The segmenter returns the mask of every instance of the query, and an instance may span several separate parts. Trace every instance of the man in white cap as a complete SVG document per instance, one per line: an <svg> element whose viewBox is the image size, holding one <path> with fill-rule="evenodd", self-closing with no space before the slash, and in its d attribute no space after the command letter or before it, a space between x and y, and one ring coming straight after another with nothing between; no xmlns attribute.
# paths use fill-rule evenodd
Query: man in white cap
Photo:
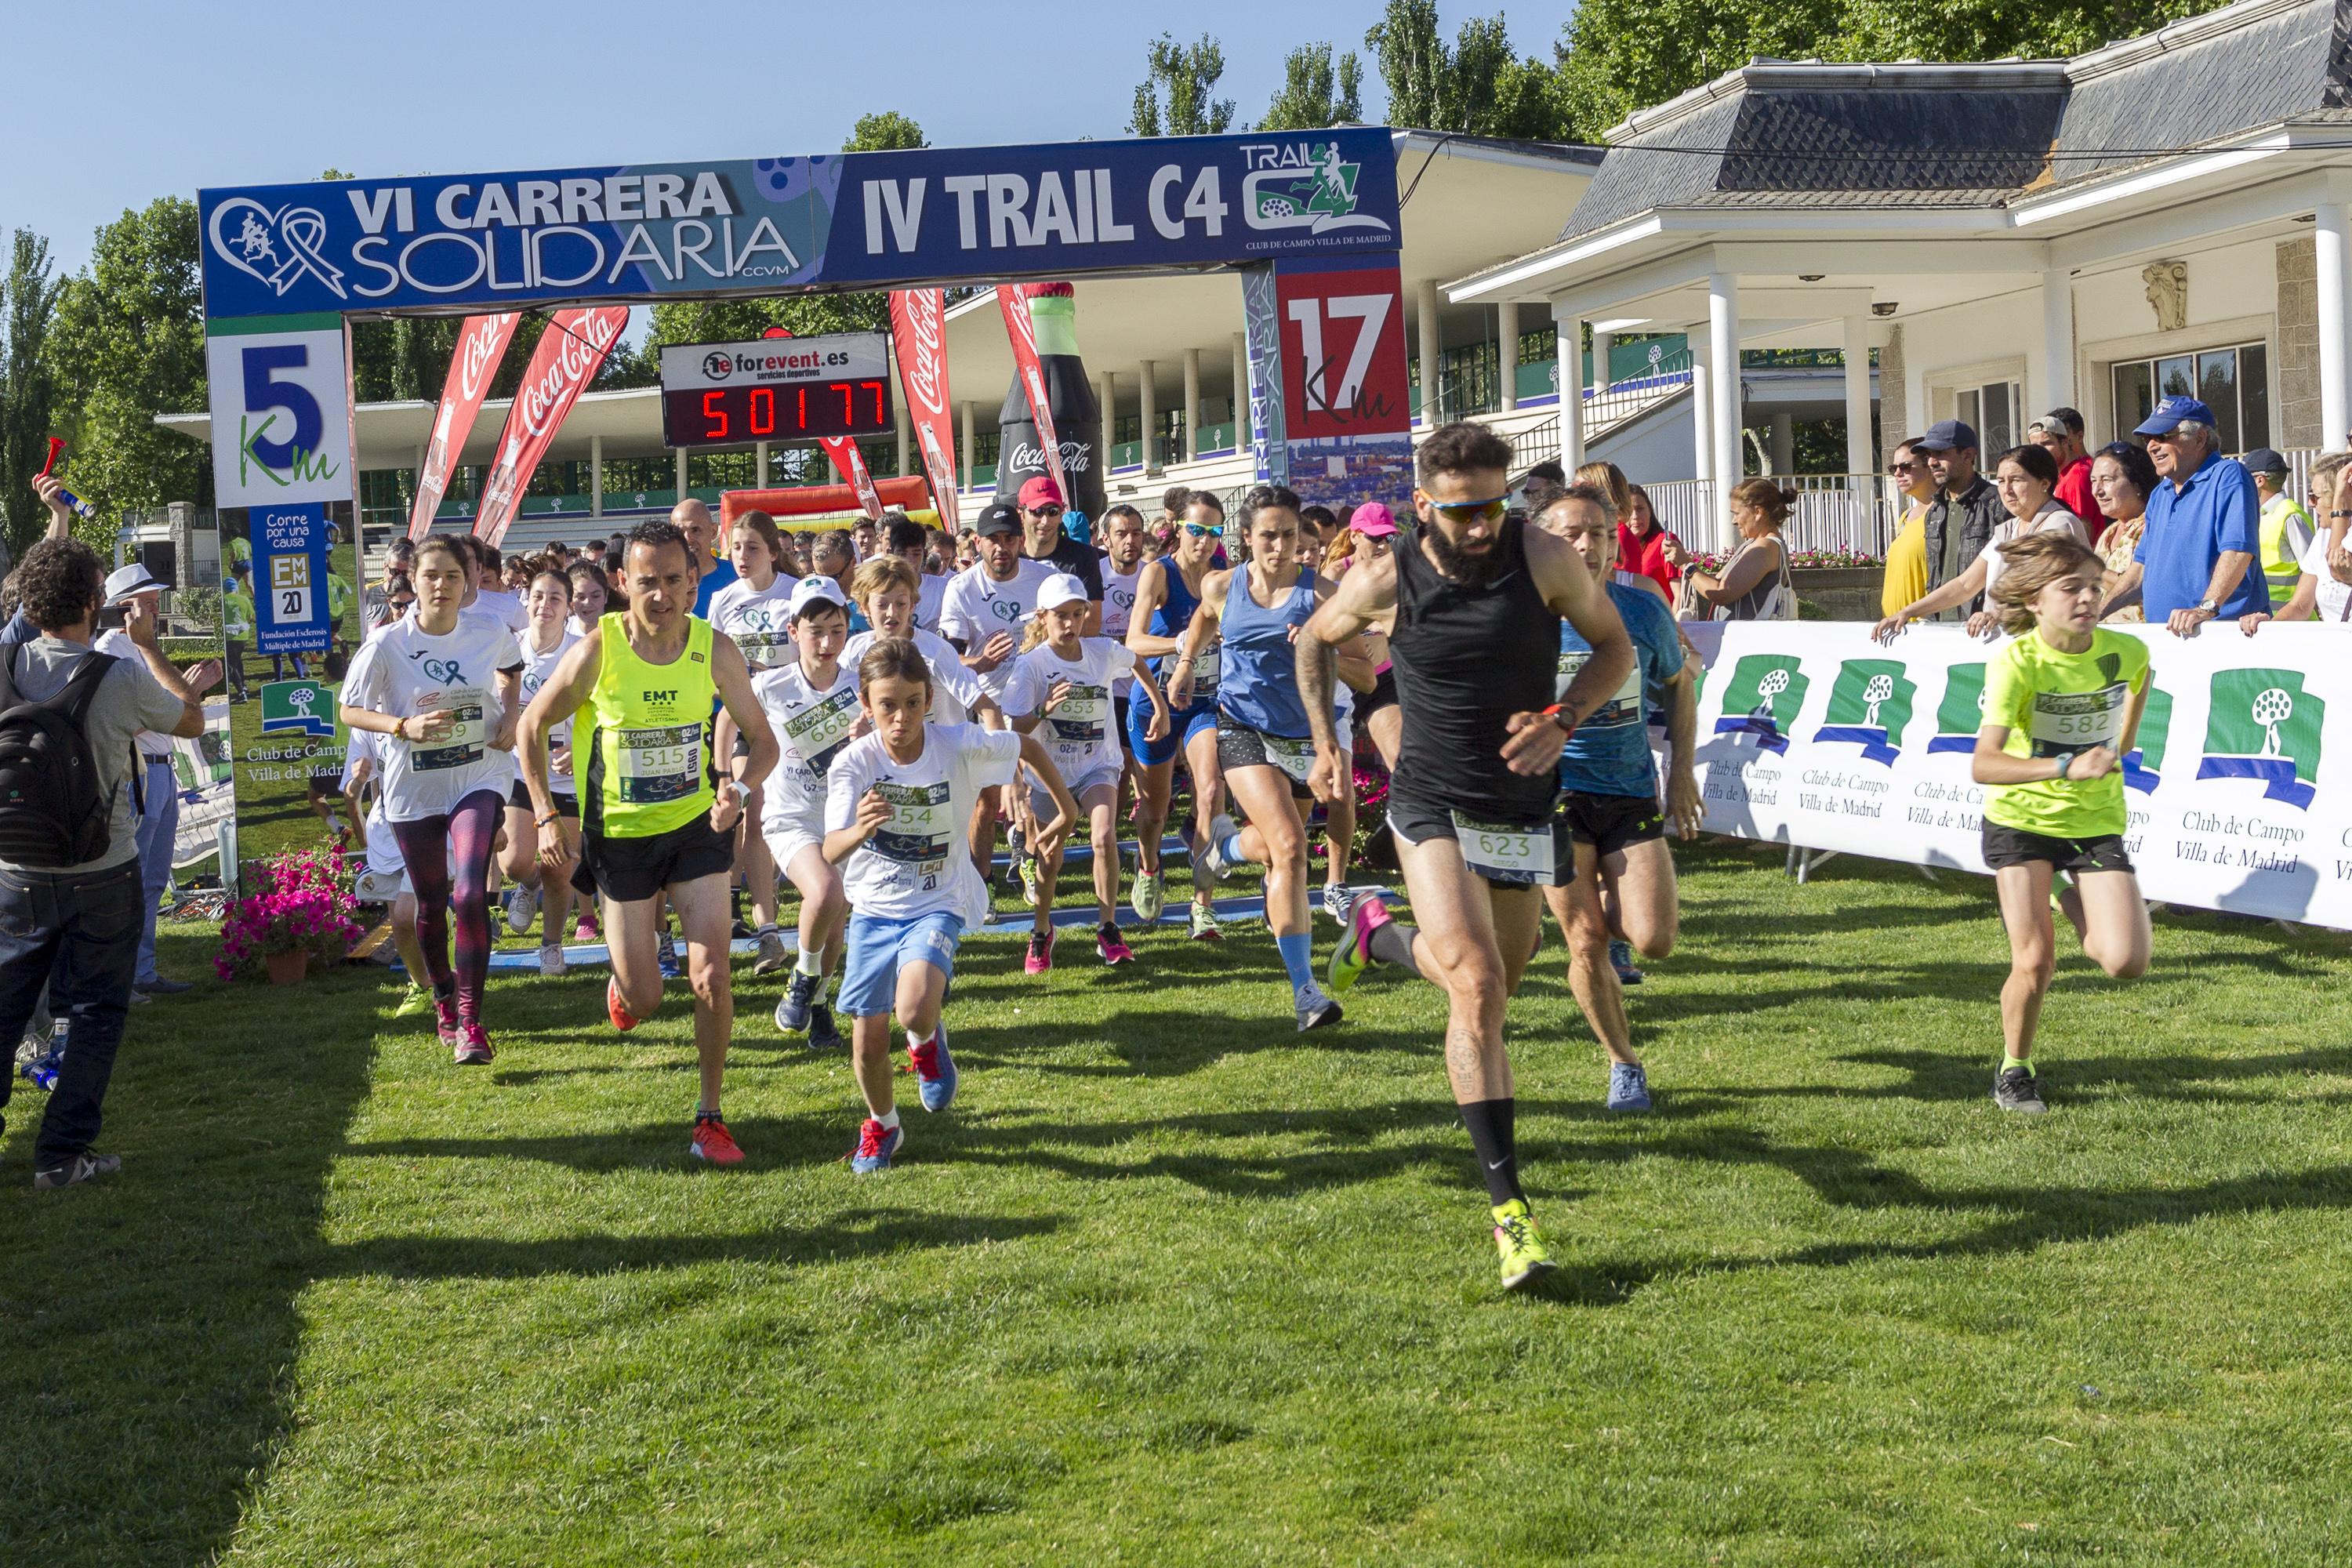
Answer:
<svg viewBox="0 0 2352 1568"><path fill-rule="evenodd" d="M135 831L142 891L142 928L133 976L133 1002L190 991L191 984L161 977L156 967L156 927L159 901L170 883L180 808L179 785L173 766L172 737L150 730L137 734L143 809ZM104 605L108 620L121 621L133 600L142 604L147 619L160 621L160 597L168 585L154 578L143 564L135 562L115 569L104 581ZM102 632L94 645L96 651L136 663L140 654L127 633L119 627ZM205 660L182 671L186 689L199 696L219 679L224 667L219 660Z"/></svg>

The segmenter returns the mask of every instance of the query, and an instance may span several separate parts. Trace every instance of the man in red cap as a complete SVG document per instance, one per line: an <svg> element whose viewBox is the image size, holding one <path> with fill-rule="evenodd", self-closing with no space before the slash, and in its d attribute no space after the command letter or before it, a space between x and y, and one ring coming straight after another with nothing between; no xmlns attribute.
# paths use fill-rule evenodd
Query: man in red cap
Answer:
<svg viewBox="0 0 2352 1568"><path fill-rule="evenodd" d="M1027 479L1017 495L1024 520L1024 553L1026 558L1050 563L1054 571L1076 576L1087 588L1089 606L1083 636L1099 635L1104 592L1098 555L1093 546L1065 535L1066 500L1058 484L1048 474Z"/></svg>

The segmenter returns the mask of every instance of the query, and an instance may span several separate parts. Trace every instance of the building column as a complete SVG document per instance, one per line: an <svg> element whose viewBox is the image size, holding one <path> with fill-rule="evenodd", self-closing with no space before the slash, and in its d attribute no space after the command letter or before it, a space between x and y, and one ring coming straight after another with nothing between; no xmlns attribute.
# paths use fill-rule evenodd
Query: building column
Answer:
<svg viewBox="0 0 2352 1568"><path fill-rule="evenodd" d="M1770 415L1768 449L1774 476L1785 476L1793 471L1793 416L1789 410L1779 410Z"/></svg>
<svg viewBox="0 0 2352 1568"><path fill-rule="evenodd" d="M2038 414L2074 404L2074 323L2071 277L2063 268L2045 270L2041 287L2043 331L2043 395L2021 422L2028 423Z"/></svg>
<svg viewBox="0 0 2352 1568"><path fill-rule="evenodd" d="M1561 468L1571 479L1585 459L1584 398L1582 395L1580 343L1583 321L1555 306L1556 337L1556 375L1559 388L1558 423Z"/></svg>
<svg viewBox="0 0 2352 1568"><path fill-rule="evenodd" d="M1198 435L1200 419L1201 388L1201 352L1197 347L1184 350L1183 371L1183 408L1184 436L1182 449L1187 460L1198 458L1201 449Z"/></svg>
<svg viewBox="0 0 2352 1568"><path fill-rule="evenodd" d="M961 487L967 491L972 489L975 459L974 404L969 399L960 401L961 445Z"/></svg>
<svg viewBox="0 0 2352 1568"><path fill-rule="evenodd" d="M1851 475L1875 475L1879 467L1872 435L1872 383L1869 358L1869 317L1847 316L1843 321L1842 348L1844 363L1844 399L1847 426L1846 468Z"/></svg>
<svg viewBox="0 0 2352 1568"><path fill-rule="evenodd" d="M768 488L770 476L770 443L763 440L755 443L755 483L758 488L763 489Z"/></svg>
<svg viewBox="0 0 2352 1568"><path fill-rule="evenodd" d="M1097 373L1096 392L1098 414L1097 446L1098 461L1107 484L1110 467L1110 454L1116 426L1116 384L1114 373L1106 370Z"/></svg>
<svg viewBox="0 0 2352 1568"><path fill-rule="evenodd" d="M1741 378L1739 351L1738 290L1736 276L1717 270L1709 275L1708 336L1713 374L1710 385L1710 424L1717 489L1717 546L1727 551L1737 543L1737 534L1730 522L1729 493L1742 475Z"/></svg>
<svg viewBox="0 0 2352 1568"><path fill-rule="evenodd" d="M1512 411L1517 407L1517 374L1519 335L1519 309L1517 301L1504 301L1497 306L1498 363L1499 367L1498 406L1501 411Z"/></svg>
<svg viewBox="0 0 2352 1568"><path fill-rule="evenodd" d="M1247 450L1253 440L1253 423L1251 411L1247 350L1245 333L1237 331L1231 335L1234 387L1233 405L1236 450Z"/></svg>
<svg viewBox="0 0 2352 1568"><path fill-rule="evenodd" d="M1438 310L1437 284L1434 277L1420 280L1415 287L1416 338L1420 369L1422 397L1421 421L1427 428L1440 424L1443 411L1438 393L1440 342L1437 317Z"/></svg>
<svg viewBox="0 0 2352 1568"><path fill-rule="evenodd" d="M2321 432L2319 445L2324 448L2336 447L2352 424L2352 355L2347 355L2347 284L2352 282L2352 218L2344 201L2318 203L2315 211L2316 307L2320 373Z"/></svg>
<svg viewBox="0 0 2352 1568"><path fill-rule="evenodd" d="M1153 471L1156 455L1155 443L1157 410L1154 382L1156 361L1139 361L1139 376L1140 398L1142 469L1147 476Z"/></svg>
<svg viewBox="0 0 2352 1568"><path fill-rule="evenodd" d="M1609 362L1613 343L1613 334L1595 330L1592 334L1592 365L1591 384L1596 397L1606 392L1611 384Z"/></svg>
<svg viewBox="0 0 2352 1568"><path fill-rule="evenodd" d="M590 446L590 488L592 518L602 518L604 514L604 466L602 435L592 435ZM764 445L762 450L762 482L764 482Z"/></svg>
<svg viewBox="0 0 2352 1568"><path fill-rule="evenodd" d="M1714 449L1710 429L1711 395L1710 358L1705 331L1686 331L1686 343L1692 359L1690 389L1694 446L1694 478L1709 481L1714 476Z"/></svg>

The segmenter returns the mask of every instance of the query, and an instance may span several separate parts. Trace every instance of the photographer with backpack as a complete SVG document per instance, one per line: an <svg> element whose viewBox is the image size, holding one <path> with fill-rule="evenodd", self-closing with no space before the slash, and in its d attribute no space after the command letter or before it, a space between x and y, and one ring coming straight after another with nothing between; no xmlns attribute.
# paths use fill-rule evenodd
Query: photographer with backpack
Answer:
<svg viewBox="0 0 2352 1568"><path fill-rule="evenodd" d="M119 1171L120 1157L90 1152L128 1008L142 923L137 830L142 812L137 738L141 731L193 738L204 729L202 705L158 649L154 605L142 595L129 603L124 629L137 658L119 659L90 647L103 594L103 572L96 553L77 540L49 538L29 549L16 575L24 614L38 635L29 640L0 639L0 1039L17 1039L47 984L53 1011L69 1020L65 1056L35 1146L36 1188L58 1189ZM14 1085L0 1079L0 1110Z"/></svg>

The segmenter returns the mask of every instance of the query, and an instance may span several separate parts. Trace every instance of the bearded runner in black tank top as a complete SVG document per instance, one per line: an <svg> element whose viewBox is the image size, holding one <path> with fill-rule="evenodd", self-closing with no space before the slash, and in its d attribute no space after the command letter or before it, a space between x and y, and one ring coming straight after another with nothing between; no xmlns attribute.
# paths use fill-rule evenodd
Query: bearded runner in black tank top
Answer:
<svg viewBox="0 0 2352 1568"><path fill-rule="evenodd" d="M1423 809L1529 822L1548 814L1556 793L1555 774L1526 776L1512 772L1502 760L1511 714L1544 710L1553 699L1560 616L1547 605L1526 565L1523 520L1507 517L1496 540L1495 566L1482 585L1464 586L1443 577L1425 557L1418 529L1400 531L1392 549L1397 572L1394 628L1389 638L1403 730L1391 793Z"/></svg>

